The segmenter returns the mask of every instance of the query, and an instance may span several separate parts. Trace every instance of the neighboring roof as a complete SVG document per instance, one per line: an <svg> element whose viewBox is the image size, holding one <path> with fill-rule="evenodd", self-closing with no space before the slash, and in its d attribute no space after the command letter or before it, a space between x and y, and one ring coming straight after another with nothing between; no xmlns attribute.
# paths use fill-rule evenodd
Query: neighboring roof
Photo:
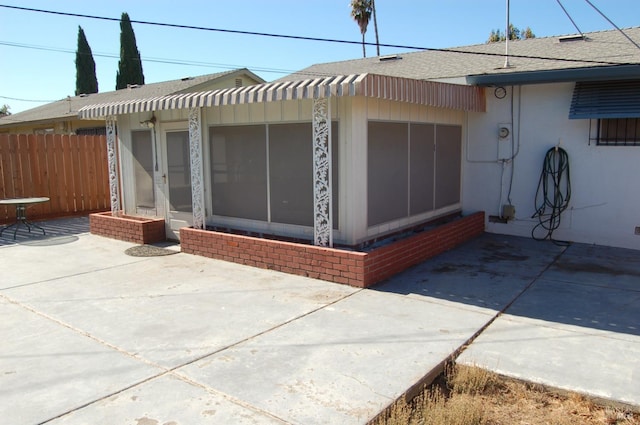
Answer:
<svg viewBox="0 0 640 425"><path fill-rule="evenodd" d="M563 70L569 72L584 69L598 68L632 64L629 78L638 78L640 74L640 49L617 30L585 33L585 40L574 35L548 37L509 41L509 68L505 68L505 42L490 43L439 50L429 50L353 60L316 64L285 77L278 81L367 72L406 78L434 80L464 79L468 76L489 75L507 75L527 72L534 73ZM640 27L623 29L624 33L640 45ZM478 82L468 81L474 85Z"/></svg>
<svg viewBox="0 0 640 425"><path fill-rule="evenodd" d="M354 74L349 75L283 82L266 83L251 86L146 98L91 105L81 108L78 115L84 119L93 119L132 113L173 109L186 109L198 107L205 107L302 99L315 99L331 97L360 96L400 101L444 108L482 112L485 111L485 99L483 90L476 87L370 74Z"/></svg>
<svg viewBox="0 0 640 425"><path fill-rule="evenodd" d="M122 102L134 99L153 97L203 90L211 84L224 78L232 78L236 76L246 75L261 84L266 81L247 69L239 69L224 72L193 77L188 77L176 80L135 86L114 91L89 94L70 97L25 111L0 118L0 126L14 126L22 122L31 122L35 123L61 119L77 118L78 112L82 107L92 104L101 103Z"/></svg>

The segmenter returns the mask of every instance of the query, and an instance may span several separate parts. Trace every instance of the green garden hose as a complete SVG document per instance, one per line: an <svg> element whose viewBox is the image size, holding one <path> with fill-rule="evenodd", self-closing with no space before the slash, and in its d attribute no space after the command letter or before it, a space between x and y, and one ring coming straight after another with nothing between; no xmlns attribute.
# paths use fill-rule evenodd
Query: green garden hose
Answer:
<svg viewBox="0 0 640 425"><path fill-rule="evenodd" d="M562 212L568 207L571 195L571 187L569 161L567 152L563 149L559 147L555 147L548 150L545 156L538 186L536 193L535 204L538 208L531 218L538 218L539 222L532 230L532 238L538 240L544 240L548 239L558 244L567 244L567 242L554 240L553 235L554 231L558 229L560 225Z"/></svg>

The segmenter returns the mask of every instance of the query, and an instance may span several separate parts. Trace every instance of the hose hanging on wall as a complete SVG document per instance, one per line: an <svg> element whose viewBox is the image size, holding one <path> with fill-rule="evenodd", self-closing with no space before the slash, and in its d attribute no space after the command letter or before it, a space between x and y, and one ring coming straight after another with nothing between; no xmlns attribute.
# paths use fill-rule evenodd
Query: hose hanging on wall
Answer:
<svg viewBox="0 0 640 425"><path fill-rule="evenodd" d="M567 151L557 146L548 150L545 156L538 186L536 193L535 204L538 208L531 218L538 218L539 222L532 230L532 238L538 240L543 240L548 239L557 244L567 244L567 242L557 241L553 239L553 232L560 226L561 216L562 212L568 207L571 195L571 189L569 163ZM545 233L541 238L539 229L544 229Z"/></svg>

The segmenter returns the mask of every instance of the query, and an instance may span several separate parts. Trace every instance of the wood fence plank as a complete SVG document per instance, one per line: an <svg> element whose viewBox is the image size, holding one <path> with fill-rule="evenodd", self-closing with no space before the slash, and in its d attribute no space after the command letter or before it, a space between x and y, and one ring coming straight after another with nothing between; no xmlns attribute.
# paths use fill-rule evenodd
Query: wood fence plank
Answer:
<svg viewBox="0 0 640 425"><path fill-rule="evenodd" d="M51 178L52 172L49 167L50 165L48 158L47 141L43 135L37 135L35 138L37 153L37 161L39 166L41 187L40 188L42 195L51 198ZM54 215L57 210L54 209L51 202L42 203L42 213L47 216Z"/></svg>
<svg viewBox="0 0 640 425"><path fill-rule="evenodd" d="M73 173L76 184L80 195L77 200L79 211L89 211L86 204L87 189L86 188L86 177L84 173L83 166L84 161L82 155L85 149L86 141L87 137L83 136L82 137L78 137L75 143L75 148L73 158L74 166Z"/></svg>
<svg viewBox="0 0 640 425"><path fill-rule="evenodd" d="M19 165L18 163L19 159L17 154L18 136L16 135L15 137L11 137L11 140L9 148L9 172L10 186L12 191L9 197L13 198L22 197L21 188L19 182Z"/></svg>
<svg viewBox="0 0 640 425"><path fill-rule="evenodd" d="M95 152L96 155L95 159L97 181L102 183L98 185L97 191L100 202L100 208L109 209L111 208L110 201L109 182L108 165L107 151L106 136L98 146Z"/></svg>
<svg viewBox="0 0 640 425"><path fill-rule="evenodd" d="M80 167L78 159L78 151L79 141L80 137L74 136L69 139L70 145L71 166L72 168L71 173L71 177L73 181L74 195L74 202L75 212L83 212L82 203L83 203L82 198L82 186L80 182L79 176L80 172Z"/></svg>
<svg viewBox="0 0 640 425"><path fill-rule="evenodd" d="M17 153L18 164L17 168L21 190L21 197L33 197L33 188L31 176L31 165L29 155L29 135L20 135L18 140L16 153Z"/></svg>
<svg viewBox="0 0 640 425"><path fill-rule="evenodd" d="M86 142L86 136L77 136L72 138L71 137L72 153L73 177L74 183L76 206L76 212L88 211L85 208L84 201L85 191L82 177L83 175L83 162L81 159L81 152Z"/></svg>
<svg viewBox="0 0 640 425"><path fill-rule="evenodd" d="M66 195L65 199L67 212L73 213L77 211L76 204L76 192L73 175L73 164L71 150L71 141L69 135L62 135L63 155L64 178L66 190Z"/></svg>
<svg viewBox="0 0 640 425"><path fill-rule="evenodd" d="M110 194L109 175L108 152L106 140L106 136L102 144L100 151L101 157L100 165L102 169L103 180L102 190L104 194L104 201L104 206L107 210L111 210L111 201Z"/></svg>
<svg viewBox="0 0 640 425"><path fill-rule="evenodd" d="M56 184L58 192L58 196L60 205L60 211L64 214L69 212L68 208L67 195L68 188L66 182L64 164L64 156L63 135L55 135L54 142L55 149L54 154L55 154L56 176Z"/></svg>
<svg viewBox="0 0 640 425"><path fill-rule="evenodd" d="M37 137L34 135L28 135L27 139L27 143L29 167L30 188L28 192L30 197L36 197L47 196L43 193L42 186L42 174L40 170L39 160L37 150ZM31 205L29 208L29 218L43 216L44 203Z"/></svg>
<svg viewBox="0 0 640 425"><path fill-rule="evenodd" d="M57 162L57 153L59 149L57 145L56 135L50 134L44 135L46 150L47 163L49 174L49 185L50 201L53 210L59 213L63 211L60 196L61 189L59 182Z"/></svg>
<svg viewBox="0 0 640 425"><path fill-rule="evenodd" d="M51 202L38 204L30 207L28 214L31 219L48 218L93 211L104 211L109 209L106 136L48 135L14 135L0 134L0 198L9 198L38 196L48 196ZM0 224L11 222L15 219L15 208L3 206L0 209Z"/></svg>
<svg viewBox="0 0 640 425"><path fill-rule="evenodd" d="M2 134L0 137L0 198L6 199L12 197L13 192L11 176L10 169L11 171L11 155L10 148L11 140L8 134ZM0 206L0 220L5 221L10 217L9 212L9 208L6 206Z"/></svg>
<svg viewBox="0 0 640 425"><path fill-rule="evenodd" d="M54 180L55 176L55 163L52 152L53 152L53 142L52 135L45 135L41 134L37 136L37 141L39 148L39 158L43 172L43 184L50 200L47 204L52 214L60 210L59 209L56 197Z"/></svg>
<svg viewBox="0 0 640 425"><path fill-rule="evenodd" d="M78 180L81 192L82 192L81 200L82 204L82 211L91 212L91 199L92 195L91 186L91 181L89 180L88 165L86 159L86 153L90 144L89 141L90 137L84 136L78 142L77 160L78 162Z"/></svg>
<svg viewBox="0 0 640 425"><path fill-rule="evenodd" d="M94 154L95 146L92 142L86 143L83 158L84 158L85 174L85 185L87 192L85 199L89 210L93 210L98 209L98 183L95 168L95 156Z"/></svg>
<svg viewBox="0 0 640 425"><path fill-rule="evenodd" d="M23 161L21 149L22 145L26 139L26 135L18 135L17 140L14 145L14 152L13 173L14 185L16 192L16 197L23 197L27 196L25 190L25 186L23 180Z"/></svg>
<svg viewBox="0 0 640 425"><path fill-rule="evenodd" d="M100 153L101 147L99 143L92 143L91 146L91 158L90 162L92 167L94 178L92 189L94 191L95 207L98 208L103 208L103 200L104 194L101 188L100 182L106 177L102 173L102 168L100 164L101 160L101 155Z"/></svg>

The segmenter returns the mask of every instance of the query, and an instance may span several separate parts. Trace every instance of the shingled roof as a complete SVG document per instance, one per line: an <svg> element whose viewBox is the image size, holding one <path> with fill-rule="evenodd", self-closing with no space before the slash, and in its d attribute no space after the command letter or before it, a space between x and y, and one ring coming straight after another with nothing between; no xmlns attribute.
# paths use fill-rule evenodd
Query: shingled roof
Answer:
<svg viewBox="0 0 640 425"><path fill-rule="evenodd" d="M247 75L254 79L258 84L265 81L247 69L239 69L224 72L142 85L137 85L114 91L89 94L70 97L8 116L0 119L0 127L12 125L22 122L30 122L35 123L70 118L76 118L80 109L85 106L98 103L104 103L121 102L129 100L208 90L210 85L223 78L233 78L234 76Z"/></svg>
<svg viewBox="0 0 640 425"><path fill-rule="evenodd" d="M448 80L463 79L471 75L488 75L601 67L616 65L640 64L640 49L617 30L584 33L584 40L579 34L573 35L536 38L509 42L509 67L505 69L505 42L489 43L445 49L437 49L329 63L316 64L280 79L284 81L338 75L373 73L405 78L435 80ZM640 44L640 27L622 29L635 43Z"/></svg>

